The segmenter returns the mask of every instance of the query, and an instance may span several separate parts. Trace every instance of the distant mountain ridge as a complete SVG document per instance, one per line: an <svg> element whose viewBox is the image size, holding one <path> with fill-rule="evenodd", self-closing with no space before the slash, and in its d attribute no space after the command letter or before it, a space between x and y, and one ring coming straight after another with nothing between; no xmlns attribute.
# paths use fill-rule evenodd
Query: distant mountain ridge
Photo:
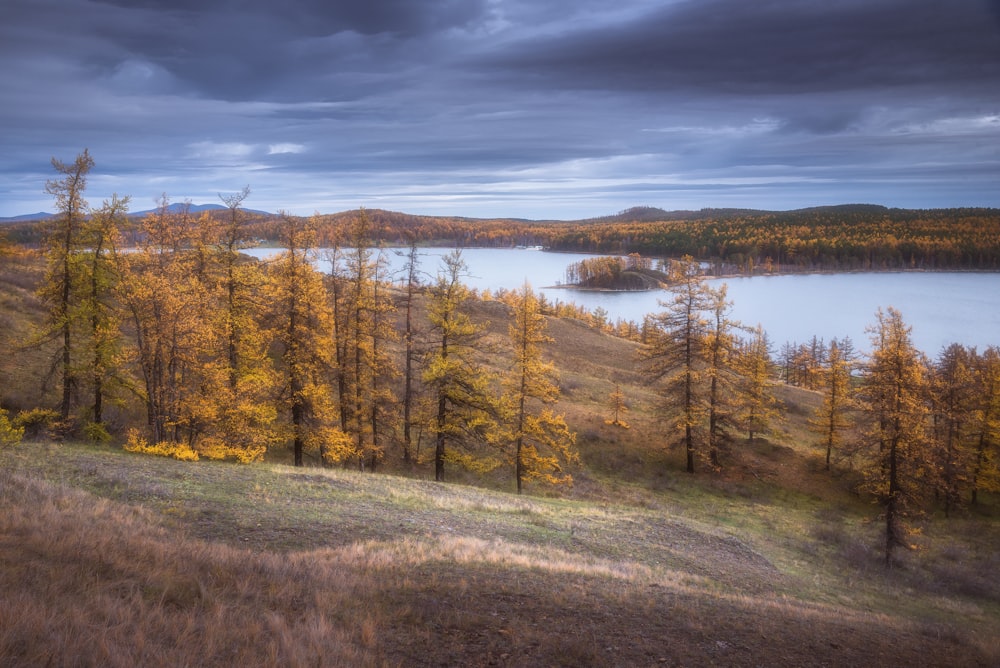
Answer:
<svg viewBox="0 0 1000 668"><path fill-rule="evenodd" d="M25 214L17 216L7 217L0 217L0 222L14 223L17 222L27 222L45 220L54 217L54 214L45 212L38 212L33 214Z"/></svg>
<svg viewBox="0 0 1000 668"><path fill-rule="evenodd" d="M449 219L469 222L506 220L524 223L546 223L551 222L584 223L647 222L699 220L709 219L724 220L742 217L804 215L822 214L849 216L868 216L877 214L931 212L967 212L971 211L994 212L998 209L986 207L945 207L930 209L912 209L860 203L836 204L785 210L774 210L743 208L704 208L697 210L668 210L650 206L638 206L629 208L614 214L581 219L566 220L493 217L485 218L445 215L422 215L376 209L365 209L371 215L380 213L394 217L418 219ZM171 203L166 209L171 213L180 213L186 208L189 213L215 212L223 211L228 207L218 204L205 204ZM14 223L46 220L56 215L47 211L10 217L0 217L0 223ZM356 215L359 210L355 209L322 215L333 218ZM129 217L141 217L157 211L157 209L129 212ZM273 212L251 209L242 209L248 213L264 216L274 216Z"/></svg>
<svg viewBox="0 0 1000 668"><path fill-rule="evenodd" d="M190 213L200 213L206 211L218 211L227 210L225 206L218 204L203 204L199 205L182 203L173 203L168 205L167 209L168 213L182 213L185 209ZM0 217L0 223L28 222L46 220L54 217L58 214L46 212L33 213L10 217ZM129 217L140 217L157 212L158 208L129 212ZM274 215L269 212L251 209L242 209L246 212L261 215Z"/></svg>

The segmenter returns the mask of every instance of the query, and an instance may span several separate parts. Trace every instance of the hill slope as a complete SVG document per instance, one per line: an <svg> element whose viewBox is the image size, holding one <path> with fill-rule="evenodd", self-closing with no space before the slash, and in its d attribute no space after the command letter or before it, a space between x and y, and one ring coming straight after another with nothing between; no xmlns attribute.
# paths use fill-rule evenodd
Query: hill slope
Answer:
<svg viewBox="0 0 1000 668"><path fill-rule="evenodd" d="M487 478L448 469L448 479L477 484L477 488L419 480L433 475L426 462L408 470L395 454L384 465L393 475L283 467L286 452L278 448L267 465L186 464L104 448L36 442L0 451L0 665L629 665L996 665L1000 661L997 497L984 494L978 507L926 525L916 553L900 555L901 568L886 572L881 566L876 509L854 495L848 466L826 473L806 423L820 395L789 387L779 387L788 421L780 435L733 444L721 473L682 474L681 451L665 449L661 403L636 370L635 344L596 331L576 319L550 317L548 333L557 341L545 351L561 372L559 410L577 434L582 463L573 470L575 485L559 499L516 497L495 490L512 488L512 471L500 469ZM6 258L0 276L0 345L13 353L0 360L4 406L14 409L53 404L38 376L48 365L47 351L16 348L43 314L32 291L43 271L38 260ZM508 315L503 303L478 302L475 315L496 342L506 334ZM608 425L608 396L619 385L628 398L630 430ZM503 367L503 353L490 353L488 363Z"/></svg>
<svg viewBox="0 0 1000 668"><path fill-rule="evenodd" d="M203 463L194 465L97 448L25 444L0 451L0 584L8 603L0 609L0 657L6 665L97 663L104 665L465 665L986 665L996 660L995 603L912 590L912 582L855 571L840 579L822 571L804 572L798 562L805 552L776 524L767 544L754 532L726 530L680 510L525 498L459 486L362 473Z"/></svg>

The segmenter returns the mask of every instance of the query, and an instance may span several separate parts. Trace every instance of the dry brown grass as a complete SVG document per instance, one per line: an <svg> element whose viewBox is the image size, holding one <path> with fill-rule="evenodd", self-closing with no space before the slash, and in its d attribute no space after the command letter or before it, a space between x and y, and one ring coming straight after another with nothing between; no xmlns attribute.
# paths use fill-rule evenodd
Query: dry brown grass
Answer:
<svg viewBox="0 0 1000 668"><path fill-rule="evenodd" d="M345 574L329 568L315 574L308 559L258 554L170 535L141 510L35 480L4 474L0 484L4 511L0 525L0 555L4 604L0 610L0 655L5 665L177 666L182 665L314 665L329 658L331 665L375 663L376 656L342 619L363 612L355 608Z"/></svg>
<svg viewBox="0 0 1000 668"><path fill-rule="evenodd" d="M783 556L776 561L736 535L685 516L669 517L662 510L511 496L480 489L340 471L299 471L284 467L188 464L85 447L26 444L0 452L0 592L0 663L7 665L564 665L988 665L999 656L989 632L996 610L980 599L947 597L937 608L978 624L946 624L923 615L896 613L880 573L860 578L854 585L874 589L863 601L825 601ZM842 541L832 528L820 543ZM849 600L851 590L842 583L835 594Z"/></svg>

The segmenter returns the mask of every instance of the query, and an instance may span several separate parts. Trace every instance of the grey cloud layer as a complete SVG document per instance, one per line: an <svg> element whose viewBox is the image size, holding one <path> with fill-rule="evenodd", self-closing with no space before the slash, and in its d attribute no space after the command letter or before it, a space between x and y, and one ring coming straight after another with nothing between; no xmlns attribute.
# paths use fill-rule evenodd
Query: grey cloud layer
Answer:
<svg viewBox="0 0 1000 668"><path fill-rule="evenodd" d="M22 213L39 203L49 156L67 159L87 145L105 176L95 182L141 198L166 192L197 199L249 184L276 200L253 205L302 209L365 205L471 215L591 216L640 202L667 207L739 205L775 208L863 200L906 206L1000 205L1000 2L983 0L762 0L701 0L543 3L501 0L331 2L303 0L284 2L7 0L0 16L0 84L6 95L0 110L0 216Z"/></svg>
<svg viewBox="0 0 1000 668"><path fill-rule="evenodd" d="M820 2L816 1L736 2L729 0L707 0L666 7L629 22L541 40L529 40L496 59L518 71L535 75L548 84L571 87L650 90L680 88L742 94L767 94L870 90L891 86L944 85L948 87L996 83L1000 74L1000 16L994 3L966 0L955 2L905 0Z"/></svg>

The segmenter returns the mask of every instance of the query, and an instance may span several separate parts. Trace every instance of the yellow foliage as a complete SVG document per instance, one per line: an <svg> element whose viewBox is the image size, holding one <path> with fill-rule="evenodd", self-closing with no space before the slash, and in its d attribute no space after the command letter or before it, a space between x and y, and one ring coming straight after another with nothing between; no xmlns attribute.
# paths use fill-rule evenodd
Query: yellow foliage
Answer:
<svg viewBox="0 0 1000 668"><path fill-rule="evenodd" d="M250 445L234 445L226 443L223 439L216 437L205 437L198 442L196 455L213 460L230 460L245 464L261 461L266 451L266 446L260 444Z"/></svg>
<svg viewBox="0 0 1000 668"><path fill-rule="evenodd" d="M503 465L502 461L494 457L490 457L466 452L455 449L448 449L444 456L444 460L450 464L456 464L469 471L476 474L481 475L488 473L498 468Z"/></svg>
<svg viewBox="0 0 1000 668"><path fill-rule="evenodd" d="M13 445L18 443L22 440L24 433L24 428L13 425L10 420L6 411L0 408L0 445Z"/></svg>
<svg viewBox="0 0 1000 668"><path fill-rule="evenodd" d="M137 429L133 429L129 431L124 450L131 452L160 456L169 457L182 461L198 461L200 454L185 444L165 441L150 445Z"/></svg>
<svg viewBox="0 0 1000 668"><path fill-rule="evenodd" d="M47 436L55 429L59 422L59 412L49 409L36 408L20 411L14 419L14 426L22 431L22 437L26 433L29 439L39 436Z"/></svg>
<svg viewBox="0 0 1000 668"><path fill-rule="evenodd" d="M305 446L310 452L314 450L321 453L325 463L330 464L339 464L358 454L355 447L355 441L351 436L337 427L325 426L310 431L305 438Z"/></svg>

